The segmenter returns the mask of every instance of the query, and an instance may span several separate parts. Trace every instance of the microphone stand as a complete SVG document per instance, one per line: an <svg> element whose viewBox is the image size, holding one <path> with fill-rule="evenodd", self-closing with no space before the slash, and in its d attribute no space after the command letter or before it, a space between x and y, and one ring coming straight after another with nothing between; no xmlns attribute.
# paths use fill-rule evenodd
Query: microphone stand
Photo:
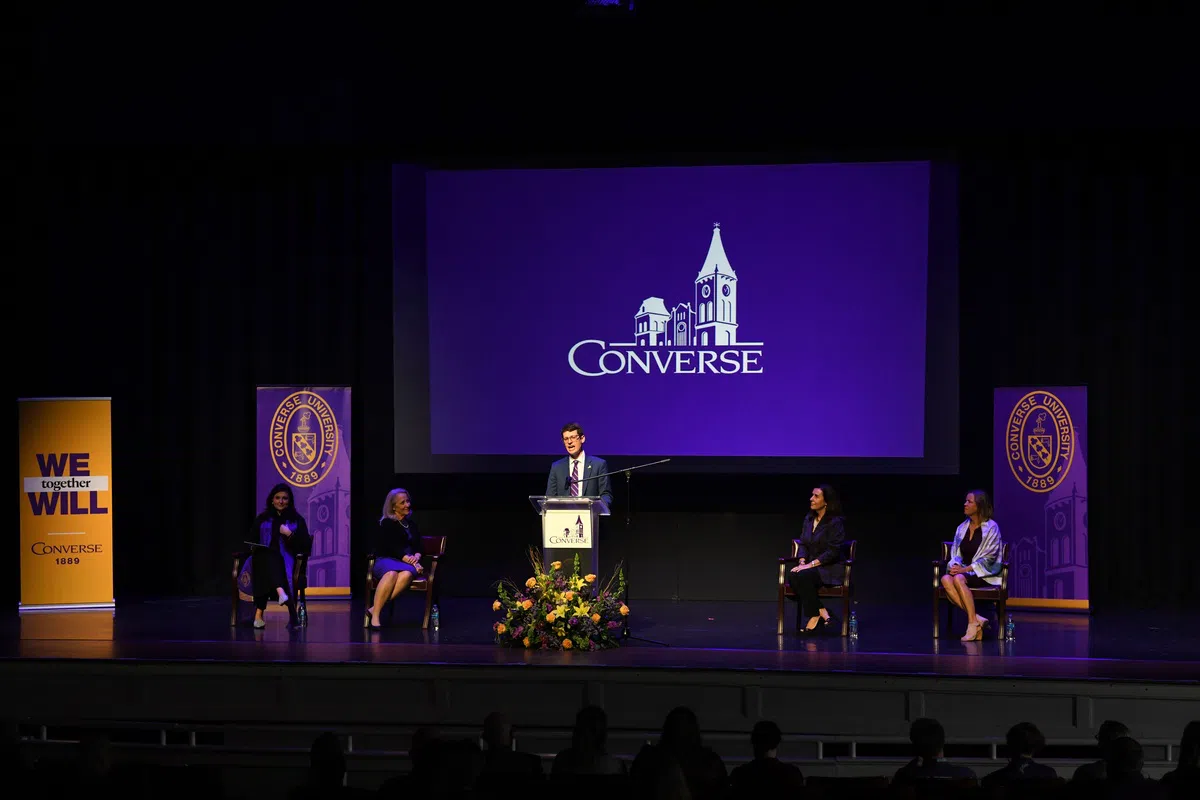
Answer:
<svg viewBox="0 0 1200 800"><path fill-rule="evenodd" d="M634 470L658 465L669 462L669 458L595 476L590 476L585 480L590 480L624 473L626 480L626 491L627 497L625 519L625 527L628 541L632 542L632 533L631 510L632 506L631 493L631 477ZM629 629L629 615L625 615L621 636L622 641L634 640L666 647L671 645L661 641L632 635ZM624 602L628 605L631 583L626 573ZM572 481L568 477L568 489Z"/></svg>

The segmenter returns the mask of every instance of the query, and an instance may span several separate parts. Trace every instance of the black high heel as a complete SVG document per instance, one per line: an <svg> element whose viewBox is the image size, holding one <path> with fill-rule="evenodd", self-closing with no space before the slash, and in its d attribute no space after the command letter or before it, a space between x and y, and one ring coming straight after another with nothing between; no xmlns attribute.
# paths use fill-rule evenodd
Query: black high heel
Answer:
<svg viewBox="0 0 1200 800"><path fill-rule="evenodd" d="M841 629L840 623L832 614L826 618L822 618L818 624L818 628L822 629L822 634L829 636L840 635Z"/></svg>

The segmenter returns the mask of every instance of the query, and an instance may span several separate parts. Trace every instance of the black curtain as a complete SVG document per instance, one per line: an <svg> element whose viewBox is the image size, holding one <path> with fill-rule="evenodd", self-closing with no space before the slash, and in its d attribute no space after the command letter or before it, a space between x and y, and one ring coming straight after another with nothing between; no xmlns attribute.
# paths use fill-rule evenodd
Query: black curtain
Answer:
<svg viewBox="0 0 1200 800"><path fill-rule="evenodd" d="M1184 382L1192 350L1185 318L1185 283L1195 257L1200 174L1194 149L1169 132L1032 139L980 145L964 152L962 179L962 389L964 473L984 474L982 463L990 457L990 388L997 385L1087 384L1089 388L1089 578L1093 608L1196 606L1200 598L1193 572L1200 548L1186 521L1188 454L1195 439L1191 415L1196 393Z"/></svg>
<svg viewBox="0 0 1200 800"><path fill-rule="evenodd" d="M253 495L253 385L260 383L345 383L354 386L354 518L370 525L392 476L390 158L371 161L304 152L268 156L255 151L172 150L152 153L44 152L26 214L37 260L16 271L14 330L17 395L112 395L114 399L114 519L117 599L146 595L223 593L229 585L229 556L263 499ZM962 477L929 478L862 477L845 480L860 512L877 520L863 533L880 577L920 592L924 577L900 582L888 563L920 566L947 531L929 524L954 524L962 494L991 476L991 398L994 385L1088 384L1091 596L1094 608L1192 606L1200 599L1191 571L1200 549L1187 524L1185 471L1193 394L1184 389L1188 358L1183 286L1198 204L1196 159L1187 148L1166 138L1096 136L1076 141L1041 138L960 141ZM712 521L677 535L728 542L728 512L773 514L796 488L795 480L715 477L692 482L662 479L643 482L637 504L642 511L695 510L697 489L712 499ZM545 476L404 476L423 485L423 508L439 511L445 526L465 526L467 496L475 510L500 497L522 496ZM463 534L456 552L462 576L474 558L479 576L492 569L490 550ZM680 571L712 570L702 551L681 542L660 557L683 560ZM791 533L783 529L762 551L776 556ZM517 552L524 530L495 546ZM9 585L15 603L18 569L14 558Z"/></svg>
<svg viewBox="0 0 1200 800"><path fill-rule="evenodd" d="M232 552L246 536L264 498L254 496L254 386L272 383L353 385L352 490L356 502L390 478L390 456L374 465L366 434L391 442L390 392L382 406L370 397L371 387L385 392L391 375L389 215L390 195L387 170L307 155L283 159L263 154L174 152L167 156L55 153L41 161L33 215L39 267L18 271L22 302L15 310L43 357L20 357L16 396L113 396L115 590L118 597L225 592L229 586ZM352 509L356 520L372 514L368 504Z"/></svg>

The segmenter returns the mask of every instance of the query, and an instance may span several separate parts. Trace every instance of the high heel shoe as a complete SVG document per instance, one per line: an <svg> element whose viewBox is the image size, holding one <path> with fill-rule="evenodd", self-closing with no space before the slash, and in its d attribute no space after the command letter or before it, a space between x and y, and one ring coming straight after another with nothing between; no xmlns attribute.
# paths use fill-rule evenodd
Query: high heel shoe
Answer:
<svg viewBox="0 0 1200 800"><path fill-rule="evenodd" d="M969 625L965 634L959 641L966 642L975 641L982 638L982 628L978 623L973 621Z"/></svg>
<svg viewBox="0 0 1200 800"><path fill-rule="evenodd" d="M841 623L832 614L828 617L822 618L817 627L821 628L824 635L829 636L840 636L841 632Z"/></svg>

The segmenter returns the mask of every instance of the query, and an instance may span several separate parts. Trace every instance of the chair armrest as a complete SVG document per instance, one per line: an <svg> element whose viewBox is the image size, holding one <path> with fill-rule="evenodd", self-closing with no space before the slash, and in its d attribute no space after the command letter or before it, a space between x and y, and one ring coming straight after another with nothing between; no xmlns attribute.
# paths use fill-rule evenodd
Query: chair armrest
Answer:
<svg viewBox="0 0 1200 800"><path fill-rule="evenodd" d="M845 566L844 579L844 585L849 586L851 578L851 570L854 562L853 559L845 559L843 562Z"/></svg>

